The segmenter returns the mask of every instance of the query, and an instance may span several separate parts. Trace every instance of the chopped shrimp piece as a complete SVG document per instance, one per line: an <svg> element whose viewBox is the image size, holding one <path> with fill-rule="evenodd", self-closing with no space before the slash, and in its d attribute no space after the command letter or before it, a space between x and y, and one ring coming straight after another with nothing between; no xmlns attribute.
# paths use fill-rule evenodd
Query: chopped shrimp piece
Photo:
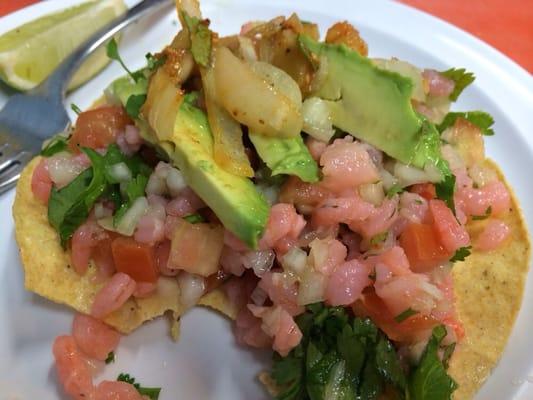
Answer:
<svg viewBox="0 0 533 400"><path fill-rule="evenodd" d="M326 290L325 296L328 303L333 306L348 305L356 301L361 295L363 289L372 283L369 277L370 271L369 266L357 260L351 260L338 265L330 276Z"/></svg>
<svg viewBox="0 0 533 400"><path fill-rule="evenodd" d="M143 400L145 399L137 390L133 385L125 382L119 381L102 381L96 388L95 396L95 400Z"/></svg>
<svg viewBox="0 0 533 400"><path fill-rule="evenodd" d="M441 242L445 249L451 253L462 247L468 246L470 242L469 236L464 226L460 225L452 212L442 200L431 200L429 204L429 209L434 221L434 227Z"/></svg>
<svg viewBox="0 0 533 400"><path fill-rule="evenodd" d="M489 221L487 225L481 233L477 239L474 244L476 249L483 251L489 251L493 250L497 248L510 236L511 232L509 227L502 220L494 219Z"/></svg>
<svg viewBox="0 0 533 400"><path fill-rule="evenodd" d="M429 315L436 306L438 301L443 298L441 291L435 286L429 283L427 276L415 273L398 276L393 276L383 264L376 265L376 282L375 287L376 293L384 302L389 310L396 316L409 308L417 311L425 315Z"/></svg>
<svg viewBox="0 0 533 400"><path fill-rule="evenodd" d="M236 251L228 246L226 244L223 248L220 259L220 263L224 271L231 274L238 276L242 276L245 270L242 259L242 254Z"/></svg>
<svg viewBox="0 0 533 400"><path fill-rule="evenodd" d="M50 175L48 171L47 163L45 158L43 158L34 170L32 177L31 184L31 188L34 195L36 197L44 204L48 204L48 202L52 187L52 181Z"/></svg>
<svg viewBox="0 0 533 400"><path fill-rule="evenodd" d="M499 181L496 181L488 184L479 189L466 189L460 192L459 195L463 202L464 211L467 215L476 216L485 215L490 206L490 214L493 216L498 216L508 211L511 205L511 200L509 192L503 183Z"/></svg>
<svg viewBox="0 0 533 400"><path fill-rule="evenodd" d="M259 246L262 249L266 249L274 247L279 240L287 236L296 239L305 225L305 220L301 216L297 214L293 204L278 203L271 208L270 213L265 231L260 241Z"/></svg>
<svg viewBox="0 0 533 400"><path fill-rule="evenodd" d="M108 237L104 230L94 220L89 220L78 227L73 235L71 243L71 261L76 272L80 275L84 275L88 269L89 263L93 249L100 243L98 242Z"/></svg>
<svg viewBox="0 0 533 400"><path fill-rule="evenodd" d="M330 275L339 264L343 263L347 255L347 249L345 245L338 240L330 238L325 239L314 239L310 244L310 249L309 258L315 270L325 275Z"/></svg>
<svg viewBox="0 0 533 400"><path fill-rule="evenodd" d="M321 184L328 189L338 193L348 189L352 189L359 185L367 183L374 183L380 181L380 175L368 152L362 144L357 142L353 142L351 137L347 137L343 139L337 139L330 145L325 150L321 156L320 161L324 178Z"/></svg>
<svg viewBox="0 0 533 400"><path fill-rule="evenodd" d="M319 207L315 209L312 215L312 225L315 227L328 226L332 226L339 223L350 223L354 221L363 221L372 215L374 211L374 206L370 203L364 202L354 190L352 193L346 194L347 197L330 198L323 202Z"/></svg>
<svg viewBox="0 0 533 400"><path fill-rule="evenodd" d="M165 238L165 220L151 213L149 213L141 218L138 223L134 234L134 238L137 242L149 244L154 244L163 241Z"/></svg>
<svg viewBox="0 0 533 400"><path fill-rule="evenodd" d="M317 140L310 136L306 140L306 145L312 157L315 161L319 161L321 156L325 150L327 148L328 144L322 141Z"/></svg>
<svg viewBox="0 0 533 400"><path fill-rule="evenodd" d="M331 44L344 44L357 52L363 56L368 56L368 47L366 42L362 39L358 30L354 28L351 24L346 21L343 22L338 22L331 26L328 30L326 36L326 43Z"/></svg>
<svg viewBox="0 0 533 400"><path fill-rule="evenodd" d="M374 207L369 217L362 221L355 221L349 224L350 228L354 231L362 234L365 238L369 238L387 231L397 219L398 215L398 209L399 197L396 195L390 199L385 199L379 207Z"/></svg>
<svg viewBox="0 0 533 400"><path fill-rule="evenodd" d="M77 313L74 318L72 328L72 335L81 351L86 355L91 358L103 361L111 351L115 350L118 345L121 336L119 332L100 321L88 315Z"/></svg>
<svg viewBox="0 0 533 400"><path fill-rule="evenodd" d="M167 204L166 209L167 214L180 217L183 217L194 213L201 208L205 207L205 203L191 189L187 187L180 192L178 196Z"/></svg>
<svg viewBox="0 0 533 400"><path fill-rule="evenodd" d="M59 380L66 393L74 399L81 400L93 399L94 389L91 373L86 360L82 355L76 344L75 339L71 336L58 336L55 340L53 346L53 353L55 361L55 365Z"/></svg>
<svg viewBox="0 0 533 400"><path fill-rule="evenodd" d="M320 185L312 184L304 182L295 176L291 176L282 187L279 198L280 202L285 203L294 204L298 211L302 213L307 214L311 212L313 208L323 202L326 198L330 197L330 192Z"/></svg>
<svg viewBox="0 0 533 400"><path fill-rule="evenodd" d="M112 312L118 310L133 294L136 288L136 283L129 275L119 272L114 275L109 281L95 296L91 309L91 315L96 318L101 319L108 315Z"/></svg>
<svg viewBox="0 0 533 400"><path fill-rule="evenodd" d="M425 198L418 194L414 193L407 192L403 192L400 196L400 215L406 219L410 222L415 223L422 223L426 222L426 218L428 214L428 202Z"/></svg>
<svg viewBox="0 0 533 400"><path fill-rule="evenodd" d="M235 326L235 333L236 339L239 344L244 344L258 348L266 348L272 346L272 339L265 333L261 327L262 322L260 318L255 317L247 307L243 307L237 316Z"/></svg>
<svg viewBox="0 0 533 400"><path fill-rule="evenodd" d="M179 273L179 269L173 269L168 267L168 261L170 253L171 244L169 240L165 240L156 246L154 252L156 263L157 268L161 274L161 275L166 276L175 276Z"/></svg>
<svg viewBox="0 0 533 400"><path fill-rule="evenodd" d="M455 82L451 79L447 78L437 71L429 69L425 69L422 74L424 80L427 84L429 89L428 94L437 97L446 97L450 95L453 91L455 86Z"/></svg>
<svg viewBox="0 0 533 400"><path fill-rule="evenodd" d="M280 273L266 272L262 277L259 283L259 287L265 291L274 304L282 306L289 314L294 315L300 314L304 311L304 307L297 305L297 296L298 292L296 284L286 285L282 278L282 274Z"/></svg>

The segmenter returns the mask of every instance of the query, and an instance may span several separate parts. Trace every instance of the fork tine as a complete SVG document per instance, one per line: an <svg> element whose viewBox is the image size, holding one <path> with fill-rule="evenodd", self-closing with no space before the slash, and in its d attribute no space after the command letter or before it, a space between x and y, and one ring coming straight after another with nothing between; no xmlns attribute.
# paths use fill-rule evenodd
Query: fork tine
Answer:
<svg viewBox="0 0 533 400"><path fill-rule="evenodd" d="M0 156L0 183L2 180L2 174L6 172L11 168L12 168L16 165L21 164L23 166L30 160L32 155L28 152L24 151L19 151L8 158Z"/></svg>
<svg viewBox="0 0 533 400"><path fill-rule="evenodd" d="M23 166L24 165L18 164L13 167L6 173L0 176L0 195L7 191L13 187L14 187L16 183L20 176Z"/></svg>

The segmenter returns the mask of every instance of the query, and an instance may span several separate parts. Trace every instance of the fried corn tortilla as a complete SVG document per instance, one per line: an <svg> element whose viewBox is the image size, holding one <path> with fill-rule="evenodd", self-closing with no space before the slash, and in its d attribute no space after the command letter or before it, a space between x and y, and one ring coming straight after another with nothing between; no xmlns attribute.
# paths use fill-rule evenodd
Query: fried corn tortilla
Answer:
<svg viewBox="0 0 533 400"><path fill-rule="evenodd" d="M512 195L512 210L502 219L511 229L511 238L498 249L488 252L473 252L465 261L456 263L453 269L454 287L457 312L465 330L465 338L456 348L450 363L449 372L459 385L459 389L454 393L454 399L469 399L476 393L500 358L511 331L520 306L529 265L530 249L529 237L516 198ZM102 285L94 282L95 267L91 267L86 275L81 277L69 266L70 260L69 254L62 249L56 232L48 223L46 207L35 198L31 190L31 175L41 158L36 158L25 169L18 184L13 213L15 219L16 235L25 272L25 285L27 289L56 302L68 305L80 312L88 313L94 296ZM171 309L176 317L185 311L179 304L179 286L174 278L160 278L157 295L144 299L131 299L120 309L109 316L105 321L123 333L129 333L145 322L152 319ZM237 316L236 311L221 290L216 290L202 297L200 304L208 306L233 319ZM486 221L474 221L469 224L468 229L474 243ZM486 165L497 172L503 182L503 174L492 161L487 160Z"/></svg>
<svg viewBox="0 0 533 400"><path fill-rule="evenodd" d="M58 303L67 305L82 313L89 313L95 295L104 284L95 282L96 269L92 265L84 276L79 276L70 266L70 255L61 248L58 235L48 222L47 207L34 197L31 188L31 180L34 170L42 158L36 157L24 170L18 183L13 208L16 236L25 273L25 285L26 289ZM186 310L179 304L180 290L176 279L161 277L158 282L158 287L155 295L142 299L131 298L119 309L106 318L105 322L123 333L130 333L144 322L159 316L170 310L176 315L180 315ZM236 313L222 291L218 290L205 295L200 303L219 310L232 318Z"/></svg>

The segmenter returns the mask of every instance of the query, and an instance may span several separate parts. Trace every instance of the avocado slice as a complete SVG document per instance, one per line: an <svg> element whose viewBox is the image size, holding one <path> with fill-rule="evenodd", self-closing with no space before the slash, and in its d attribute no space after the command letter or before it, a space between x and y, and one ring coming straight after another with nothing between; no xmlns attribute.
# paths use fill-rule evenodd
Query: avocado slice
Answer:
<svg viewBox="0 0 533 400"><path fill-rule="evenodd" d="M303 182L317 182L319 179L319 170L315 161L312 157L300 134L293 138L282 138L267 136L257 133L249 132L249 137L260 157L271 170L273 175L285 174L298 176Z"/></svg>
<svg viewBox="0 0 533 400"><path fill-rule="evenodd" d="M193 105L194 94L184 96L175 86L170 76L166 73L164 68L160 68L153 74L148 88L147 99L142 110L142 114L157 138L157 144L166 151L173 164L182 172L187 183L194 191L214 212L225 227L252 248L256 248L258 240L264 231L269 215L269 207L265 199L255 187L250 179L234 175L219 167L213 157L213 139L205 112Z"/></svg>
<svg viewBox="0 0 533 400"><path fill-rule="evenodd" d="M426 126L423 130L424 120L413 109L410 101L413 88L413 84L411 80L396 73L380 69L367 58L343 45L333 45L317 42L306 35L300 35L299 40L301 47L311 59L325 64L326 73L316 94L327 101L334 125L356 137L369 143L405 164L411 164L422 169L427 162L434 162L435 151L440 156L439 142L435 142L434 131Z"/></svg>

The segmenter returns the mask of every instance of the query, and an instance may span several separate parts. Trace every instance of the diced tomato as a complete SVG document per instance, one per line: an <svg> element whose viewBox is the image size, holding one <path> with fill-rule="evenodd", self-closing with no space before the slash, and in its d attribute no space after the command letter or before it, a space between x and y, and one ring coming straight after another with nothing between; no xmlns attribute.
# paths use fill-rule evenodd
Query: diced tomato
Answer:
<svg viewBox="0 0 533 400"><path fill-rule="evenodd" d="M451 257L450 253L446 251L440 242L432 226L427 224L410 223L405 229L399 238L401 247L403 248L408 259L412 271L417 272L426 272L435 267L438 263L446 261Z"/></svg>
<svg viewBox="0 0 533 400"><path fill-rule="evenodd" d="M470 242L470 238L464 226L460 224L451 210L442 200L430 200L429 205L430 213L434 222L434 227L440 242L446 250L451 253L462 247L468 246Z"/></svg>
<svg viewBox="0 0 533 400"><path fill-rule="evenodd" d="M429 201L430 200L435 198L436 196L436 190L434 185L430 183L424 183L420 184L416 184L411 186L409 190L410 192L415 193L419 195Z"/></svg>
<svg viewBox="0 0 533 400"><path fill-rule="evenodd" d="M374 290L369 288L364 291L363 298L355 303L352 307L355 314L360 317L369 317L392 340L407 343L413 343L420 340L435 326L440 322L430 316L420 314L416 314L408 318L401 322L397 322L394 315L389 311L383 300L378 297Z"/></svg>
<svg viewBox="0 0 533 400"><path fill-rule="evenodd" d="M111 246L113 257L117 271L122 272L128 275L137 282L156 282L159 275L156 263L154 249L152 246L142 243L137 243L134 239L127 237L119 237L114 239Z"/></svg>
<svg viewBox="0 0 533 400"><path fill-rule="evenodd" d="M104 106L98 108L86 111L79 114L73 134L69 142L70 149L75 152L79 151L79 147L87 147L95 149L107 147L110 144L114 143L118 134L125 129L126 125L133 123L127 115L124 109L118 106Z"/></svg>

